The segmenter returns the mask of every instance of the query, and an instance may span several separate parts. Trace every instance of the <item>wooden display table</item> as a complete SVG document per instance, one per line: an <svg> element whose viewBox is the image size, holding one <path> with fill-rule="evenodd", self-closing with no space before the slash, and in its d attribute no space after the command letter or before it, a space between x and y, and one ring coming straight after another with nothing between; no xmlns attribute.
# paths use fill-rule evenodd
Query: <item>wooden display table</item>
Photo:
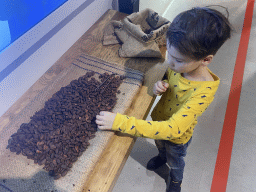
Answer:
<svg viewBox="0 0 256 192"><path fill-rule="evenodd" d="M161 79L166 69L163 63L166 49L164 46L160 48L163 58L120 58L118 54L118 50L121 46L120 44L107 46L102 45L103 30L110 20L121 20L128 14L121 13L114 10L108 10L72 47L55 63L52 66L43 76L39 78L37 82L16 102L14 104L0 119L0 129L12 121L13 116L27 105L31 99L35 97L37 93L49 84L53 82L60 73L71 65L73 59L83 53L85 53L97 57L108 62L116 63L134 69L141 71L145 74L145 79L143 85L125 114L129 116L133 116L139 119L146 119L146 118L155 99L152 93L152 85L157 79ZM113 188L126 162L135 143L136 139L135 137L120 133L121 132L116 132L109 142L94 169L89 175L89 180L84 184L83 191L102 192L112 191Z"/></svg>
<svg viewBox="0 0 256 192"><path fill-rule="evenodd" d="M96 166L90 176L89 182L85 183L83 191L89 191L94 192L98 191L103 192L108 192L112 191L121 172L130 154L135 143L137 138L132 136L128 136L120 132L116 132L116 133L108 144ZM118 50L120 45L103 46L101 42L99 46L101 46L109 53L109 59L103 58L110 62L112 61L116 63L123 64L130 68L142 71L142 72L146 73L150 71L150 73L155 73L152 69L158 62L162 63L164 59L136 58L120 58L118 55ZM146 119L151 108L155 100L155 98L152 93L152 86L145 85L146 81L141 89L139 93L133 100L132 104L125 114L129 116L133 116L139 119ZM106 24L110 20L120 20L124 18L128 14L121 13L114 10L109 10L84 34L83 38L90 36L93 34L97 34L98 29L98 25L102 25ZM160 50L164 58L166 50L166 47L161 47ZM164 69L159 73L163 74L165 71L165 67L161 65L159 69ZM90 54L96 56L95 53L90 52ZM107 51L107 50L111 49L111 52ZM103 53L100 55L104 55Z"/></svg>

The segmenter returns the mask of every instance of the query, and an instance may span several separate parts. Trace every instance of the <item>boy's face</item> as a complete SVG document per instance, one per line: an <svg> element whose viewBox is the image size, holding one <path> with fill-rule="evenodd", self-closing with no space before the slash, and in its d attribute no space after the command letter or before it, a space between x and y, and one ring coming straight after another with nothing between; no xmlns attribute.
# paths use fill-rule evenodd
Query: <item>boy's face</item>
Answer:
<svg viewBox="0 0 256 192"><path fill-rule="evenodd" d="M187 73L191 72L195 70L201 65L202 65L202 61L196 61L184 56L185 55L180 54L178 50L172 46L169 46L169 44L167 44L167 55L168 53L167 61L169 64L170 69L171 69L176 72L181 73Z"/></svg>

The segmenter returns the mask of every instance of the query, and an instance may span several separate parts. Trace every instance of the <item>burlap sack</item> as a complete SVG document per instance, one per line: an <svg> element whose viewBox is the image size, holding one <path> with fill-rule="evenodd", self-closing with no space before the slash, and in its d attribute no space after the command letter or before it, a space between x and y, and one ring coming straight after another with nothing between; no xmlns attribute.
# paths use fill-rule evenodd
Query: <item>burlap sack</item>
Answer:
<svg viewBox="0 0 256 192"><path fill-rule="evenodd" d="M111 21L110 22L105 28L103 34L104 34L103 37L103 45L110 45L117 44L121 44L122 42L115 33L114 31L114 27Z"/></svg>
<svg viewBox="0 0 256 192"><path fill-rule="evenodd" d="M162 56L159 49L157 42L165 42L165 35L167 30L171 23L166 19L160 16L154 11L148 8L140 12L134 13L124 18L123 21L111 21L107 27L105 28L103 40L103 45L116 44L117 42L117 37L123 42L122 46L119 51L119 57L157 57L161 58Z"/></svg>

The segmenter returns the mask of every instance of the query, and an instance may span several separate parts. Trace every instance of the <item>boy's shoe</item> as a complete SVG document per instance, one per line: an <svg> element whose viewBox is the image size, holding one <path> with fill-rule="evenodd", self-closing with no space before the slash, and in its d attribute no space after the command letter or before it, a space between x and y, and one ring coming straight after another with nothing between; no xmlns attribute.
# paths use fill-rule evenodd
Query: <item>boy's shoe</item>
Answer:
<svg viewBox="0 0 256 192"><path fill-rule="evenodd" d="M162 160L160 156L155 156L157 157L153 157L147 164L147 169L150 170L154 170L160 167L165 164L166 164L167 160Z"/></svg>

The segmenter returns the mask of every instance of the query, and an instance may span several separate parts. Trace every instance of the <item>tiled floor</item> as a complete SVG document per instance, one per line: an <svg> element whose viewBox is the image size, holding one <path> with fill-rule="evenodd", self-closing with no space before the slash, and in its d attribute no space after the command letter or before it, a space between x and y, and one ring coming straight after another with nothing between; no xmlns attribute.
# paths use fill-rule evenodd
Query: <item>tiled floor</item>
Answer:
<svg viewBox="0 0 256 192"><path fill-rule="evenodd" d="M214 100L210 106L199 119L194 133L192 142L188 150L187 156L185 157L186 163L182 188L181 192L210 192L214 171L226 110L233 73L235 65L237 53L241 35L241 30L233 34L232 38L224 44L218 52L213 61L208 67L221 78L221 83L217 92ZM254 162L256 161L256 142L255 138L256 134L256 120L255 116L256 112L255 96L256 90L255 85L256 75L256 56L255 52L256 36L256 18L254 14L253 19L244 75L235 134L226 192L256 192L256 167ZM147 162L158 153L154 140L146 138L138 138L130 155L112 192L164 192L166 188L165 178L167 178L168 170L167 164L154 171L150 171L146 169ZM236 23L236 26L242 26L243 22L243 18L238 18L234 20L241 23ZM244 17L245 9L243 13L240 17ZM160 99L157 97L156 102Z"/></svg>

